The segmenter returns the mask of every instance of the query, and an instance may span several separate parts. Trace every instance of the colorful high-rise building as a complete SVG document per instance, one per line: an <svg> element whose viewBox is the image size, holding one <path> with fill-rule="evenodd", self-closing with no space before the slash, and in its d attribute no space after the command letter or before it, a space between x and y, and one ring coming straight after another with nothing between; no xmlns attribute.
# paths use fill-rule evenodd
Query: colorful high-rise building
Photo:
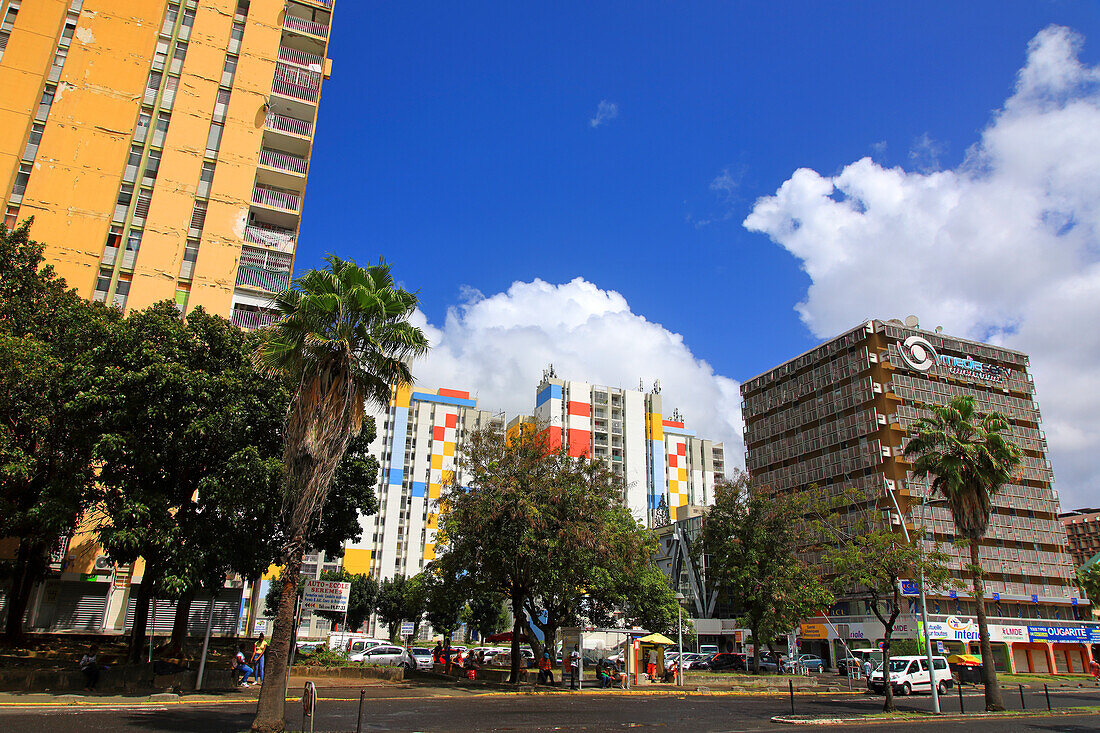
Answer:
<svg viewBox="0 0 1100 733"><path fill-rule="evenodd" d="M131 311L170 298L184 311L200 305L249 329L273 320L266 308L273 293L285 289L291 277L322 82L331 72L327 51L333 0L156 0L120 3L107 0L1 0L0 5L0 183L7 226L34 216L33 237L46 244L46 260L83 296Z"/></svg>
<svg viewBox="0 0 1100 733"><path fill-rule="evenodd" d="M438 500L453 480L458 486L463 483L462 446L471 432L492 426L504 430L504 415L478 409L477 402L465 391L442 388L401 387L393 391L388 411L367 408L375 420L378 436L369 450L379 461L378 513L361 519L363 534L358 542L347 544L343 567L353 573L369 573L378 579L415 575L434 558L439 509Z"/></svg>
<svg viewBox="0 0 1100 733"><path fill-rule="evenodd" d="M624 482L624 502L638 521L650 528L688 517L690 507L712 505L715 482L724 475L724 445L696 437L695 432L687 429L677 410L667 417L663 412L659 382L648 393L641 384L637 390L558 379L551 368L545 374L537 389L533 418L519 418L512 423L530 420L545 434L549 447L564 446L570 455L602 459Z"/></svg>

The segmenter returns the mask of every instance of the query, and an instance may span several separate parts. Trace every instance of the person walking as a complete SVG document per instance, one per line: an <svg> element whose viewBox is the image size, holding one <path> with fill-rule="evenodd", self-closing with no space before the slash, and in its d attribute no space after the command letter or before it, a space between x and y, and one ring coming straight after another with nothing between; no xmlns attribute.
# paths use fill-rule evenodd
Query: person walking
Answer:
<svg viewBox="0 0 1100 733"><path fill-rule="evenodd" d="M80 670L85 678L86 685L84 690L90 692L94 692L98 683L100 672L98 664L98 646L92 645L82 657L79 663Z"/></svg>
<svg viewBox="0 0 1100 733"><path fill-rule="evenodd" d="M1090 664L1090 671L1094 678L1100 684L1100 663L1094 658Z"/></svg>
<svg viewBox="0 0 1100 733"><path fill-rule="evenodd" d="M862 668L863 674L866 679L870 679L872 671L872 665L869 658L864 661Z"/></svg>
<svg viewBox="0 0 1100 733"><path fill-rule="evenodd" d="M580 652L578 643L570 653L570 658L569 663L571 680L570 685L571 689L579 689L580 683L579 674L580 676Z"/></svg>
<svg viewBox="0 0 1100 733"><path fill-rule="evenodd" d="M552 665L549 652L544 652L538 664L539 669L538 678L538 682L541 684L553 685Z"/></svg>
<svg viewBox="0 0 1100 733"><path fill-rule="evenodd" d="M648 654L647 673L648 676L652 682L656 682L658 679L657 673L658 655L656 648L652 648Z"/></svg>
<svg viewBox="0 0 1100 733"><path fill-rule="evenodd" d="M451 669L451 662L452 652L450 644L450 638L444 640L442 650L442 661L446 673L450 675Z"/></svg>
<svg viewBox="0 0 1100 733"><path fill-rule="evenodd" d="M268 643L262 631L259 635L254 647L250 662L253 669L253 675L256 682L262 683L264 675L264 659L266 650Z"/></svg>

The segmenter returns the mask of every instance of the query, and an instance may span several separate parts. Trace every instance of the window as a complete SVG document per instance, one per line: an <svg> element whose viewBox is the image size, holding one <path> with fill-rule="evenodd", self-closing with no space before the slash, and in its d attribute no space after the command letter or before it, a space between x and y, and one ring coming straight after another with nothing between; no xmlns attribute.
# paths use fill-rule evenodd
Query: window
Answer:
<svg viewBox="0 0 1100 733"><path fill-rule="evenodd" d="M229 89L219 89L217 96L213 114L213 121L217 123L225 122L226 112L231 93Z"/></svg>
<svg viewBox="0 0 1100 733"><path fill-rule="evenodd" d="M18 206L8 206L6 212L5 211L4 224L10 229L15 228L18 220Z"/></svg>
<svg viewBox="0 0 1100 733"><path fill-rule="evenodd" d="M114 215L114 221L119 222L124 221L133 196L133 185L129 184L123 184L120 190L116 203L116 207Z"/></svg>
<svg viewBox="0 0 1100 733"><path fill-rule="evenodd" d="M165 88L162 98L161 105L163 109L171 110L178 87L179 78L174 76L169 76L166 81Z"/></svg>
<svg viewBox="0 0 1100 733"><path fill-rule="evenodd" d="M39 122L44 122L48 115L54 96L56 90L56 86L51 84L46 86L43 92L35 118Z"/></svg>
<svg viewBox="0 0 1100 733"><path fill-rule="evenodd" d="M32 127L23 157L23 161L33 161L39 145L44 127L42 123L34 123Z"/></svg>
<svg viewBox="0 0 1100 733"><path fill-rule="evenodd" d="M59 41L59 45L66 48L71 44L71 40L74 34L76 25L76 21L70 18L66 23Z"/></svg>
<svg viewBox="0 0 1100 733"><path fill-rule="evenodd" d="M204 201L196 201L194 206L190 224L190 228L188 236L192 237L196 237L200 235L204 225L207 203Z"/></svg>
<svg viewBox="0 0 1100 733"><path fill-rule="evenodd" d="M140 112L135 131L134 140L138 143L143 143L146 138L151 120L151 115L146 112Z"/></svg>
<svg viewBox="0 0 1100 733"><path fill-rule="evenodd" d="M169 4L165 16L164 22L160 31L162 35L171 36L173 32L179 11L179 4Z"/></svg>
<svg viewBox="0 0 1100 733"><path fill-rule="evenodd" d="M124 171L123 180L129 183L133 183L136 178L138 168L141 160L143 149L140 145L135 145L131 147L126 167Z"/></svg>
<svg viewBox="0 0 1100 733"><path fill-rule="evenodd" d="M227 55L220 82L221 86L228 87L232 86L237 62L237 56Z"/></svg>
<svg viewBox="0 0 1100 733"><path fill-rule="evenodd" d="M239 0L235 13L235 20L242 21L246 18L249 8L249 0Z"/></svg>
<svg viewBox="0 0 1100 733"><path fill-rule="evenodd" d="M153 71L148 78L143 101L144 104L151 105L155 103L156 97L160 87L162 76L161 72Z"/></svg>
<svg viewBox="0 0 1100 733"><path fill-rule="evenodd" d="M12 193L12 199L19 197L21 199L25 191L28 182L32 167L30 163L24 163L20 165L14 183Z"/></svg>
<svg viewBox="0 0 1100 733"><path fill-rule="evenodd" d="M148 155L142 179L143 185L153 185L156 179L161 157L161 151L151 150Z"/></svg>
<svg viewBox="0 0 1100 733"><path fill-rule="evenodd" d="M186 40L190 35L191 29L193 25L195 14L194 10L186 10L184 13L182 22L179 33L179 38Z"/></svg>
<svg viewBox="0 0 1100 733"><path fill-rule="evenodd" d="M241 22L235 22L232 27L230 40L227 49L228 53L233 54L239 54L244 30L244 24Z"/></svg>
<svg viewBox="0 0 1100 733"><path fill-rule="evenodd" d="M164 69L168 54L170 40L165 38L159 38L155 49L152 64L153 70L161 71Z"/></svg>
<svg viewBox="0 0 1100 733"><path fill-rule="evenodd" d="M116 295L128 295L129 290L130 286L130 280L119 280L119 281L116 287Z"/></svg>
<svg viewBox="0 0 1100 733"><path fill-rule="evenodd" d="M146 216L147 216L151 198L152 191L149 189L140 189L138 193L136 202L134 208L133 217L133 221L138 224L143 223Z"/></svg>
<svg viewBox="0 0 1100 733"><path fill-rule="evenodd" d="M97 291L101 291L105 293L109 290L112 277L112 270L109 268L101 268L99 272L95 289Z"/></svg>
<svg viewBox="0 0 1100 733"><path fill-rule="evenodd" d="M59 80L62 68L67 57L67 48L63 47L59 47L56 51L48 78L48 80L55 83Z"/></svg>
<svg viewBox="0 0 1100 733"><path fill-rule="evenodd" d="M174 74L178 74L180 73L187 49L187 44L182 42L177 42L169 69L169 73Z"/></svg>
<svg viewBox="0 0 1100 733"><path fill-rule="evenodd" d="M212 124L209 131L206 149L206 157L216 157L220 146L220 142L223 129L222 124Z"/></svg>
<svg viewBox="0 0 1100 733"><path fill-rule="evenodd" d="M164 142L170 119L170 114L163 112L159 114L153 134L151 144L156 147L163 147Z"/></svg>
<svg viewBox="0 0 1100 733"><path fill-rule="evenodd" d="M215 167L215 164L211 162L203 162L202 171L200 175L200 179L197 190L197 196L204 198L209 196L213 176Z"/></svg>

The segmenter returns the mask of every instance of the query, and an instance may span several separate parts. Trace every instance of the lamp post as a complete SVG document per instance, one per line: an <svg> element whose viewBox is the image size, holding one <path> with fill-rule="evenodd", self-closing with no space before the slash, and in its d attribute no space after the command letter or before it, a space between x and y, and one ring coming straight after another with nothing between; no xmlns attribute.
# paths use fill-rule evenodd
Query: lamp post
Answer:
<svg viewBox="0 0 1100 733"><path fill-rule="evenodd" d="M925 639L926 662L928 667L929 680L934 713L941 713L938 691L935 681L933 658L929 632L922 556L923 552L924 530L922 523L920 542L918 546L919 582L919 595L924 635ZM887 490L899 518L905 539L908 544L911 540L904 519L895 495L892 489L888 488ZM923 508L927 502L926 494L922 499L922 505L921 519L923 523L924 513ZM884 680L890 671L884 670Z"/></svg>
<svg viewBox="0 0 1100 733"><path fill-rule="evenodd" d="M677 671L677 682L678 686L683 686L683 658L684 656L682 638L682 607L685 597L681 592L677 592L675 596L678 607L678 646Z"/></svg>

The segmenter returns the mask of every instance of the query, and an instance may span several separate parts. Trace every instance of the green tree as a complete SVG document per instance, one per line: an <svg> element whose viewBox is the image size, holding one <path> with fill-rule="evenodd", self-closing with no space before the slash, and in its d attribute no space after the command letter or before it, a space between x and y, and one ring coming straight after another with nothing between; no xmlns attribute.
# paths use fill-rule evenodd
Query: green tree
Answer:
<svg viewBox="0 0 1100 733"><path fill-rule="evenodd" d="M23 640L23 616L34 585L45 577L50 555L62 537L70 536L96 497L93 451L101 430L100 413L93 407L102 371L96 357L106 331L117 317L117 312L84 301L43 263L43 245L29 239L30 219L11 231L0 223L0 538L11 537L18 540L10 570L5 637L12 644Z"/></svg>
<svg viewBox="0 0 1100 733"><path fill-rule="evenodd" d="M902 579L918 579L922 572L927 587L942 587L949 579L948 557L936 542L926 548L921 545L923 527L907 540L903 534L883 524L880 513L873 509L877 497L854 489L842 492L830 501L822 497L816 498L822 514L818 525L823 534L824 546L822 557L825 566L831 569L831 583L836 594L851 596L854 591L863 594L872 611L884 626L884 636L882 648L884 669L888 670L894 642L891 635L905 603L900 589ZM884 712L895 711L892 686L885 684Z"/></svg>
<svg viewBox="0 0 1100 733"><path fill-rule="evenodd" d="M424 571L425 589L425 606L426 616L434 631L446 637L450 637L460 625L469 595L469 585L462 576L442 573L433 563Z"/></svg>
<svg viewBox="0 0 1100 733"><path fill-rule="evenodd" d="M494 634L499 631L506 621L507 613L503 597L497 593L490 592L476 587L472 591L472 596L461 612L461 619L470 628L476 631L481 639Z"/></svg>
<svg viewBox="0 0 1100 733"><path fill-rule="evenodd" d="M323 513L335 470L362 423L366 402L388 410L392 387L412 384L409 361L427 352L428 344L422 332L408 322L417 305L417 296L395 286L389 266L383 263L365 268L329 255L326 269L309 271L273 301L282 318L263 332L263 341L256 359L271 375L292 384L293 397L285 421L283 458L286 469L284 492L286 539L282 551L287 576L277 609L266 674L252 728L258 731L283 731L287 662L293 628L295 582L308 542L309 530Z"/></svg>
<svg viewBox="0 0 1100 733"><path fill-rule="evenodd" d="M798 555L813 539L807 528L806 517L811 508L802 497L772 496L763 491L750 488L747 475L740 471L732 480L720 482L715 488L715 504L709 512L703 525L702 549L711 557L707 575L715 590L737 600L743 609L741 620L752 632L754 646L753 671L759 673L760 648L794 629L804 617L831 606L832 597L816 573Z"/></svg>
<svg viewBox="0 0 1100 733"><path fill-rule="evenodd" d="M1091 602L1094 608L1100 603L1100 563L1091 563L1083 566L1077 570L1076 575L1079 587Z"/></svg>
<svg viewBox="0 0 1100 733"><path fill-rule="evenodd" d="M415 639L419 637L420 628L426 611L428 586L425 573L421 572L416 575L409 577L404 589L404 603L405 611L402 618L413 621L413 631L410 638Z"/></svg>
<svg viewBox="0 0 1100 733"><path fill-rule="evenodd" d="M409 580L404 576L396 576L392 578L382 580L379 585L375 608L380 621L387 626L390 640L396 641L399 635L401 622L407 619L408 604L406 590Z"/></svg>
<svg viewBox="0 0 1100 733"><path fill-rule="evenodd" d="M910 428L910 439L904 450L905 457L914 458L913 473L921 477L932 477L931 489L945 497L958 535L968 541L971 558L970 569L976 602L982 660L982 670L987 711L1005 710L996 674L985 609L983 575L980 563L979 545L988 528L992 513L992 498L1010 478L1022 460L1021 449L1005 435L1010 431L1008 420L998 412L983 414L976 411L975 397L968 395L954 398L948 406L932 406L932 416L918 419Z"/></svg>
<svg viewBox="0 0 1100 733"><path fill-rule="evenodd" d="M104 433L96 448L102 490L99 538L109 557L120 565L145 560L131 633L130 661L142 662L149 601L160 595L179 599L176 646L181 646L191 596L200 587L216 593L230 571L255 578L278 557L277 522L281 506L282 464L280 460L281 416L289 397L284 387L263 377L250 362L255 340L226 321L195 308L184 321L173 303L166 301L130 315L107 333L102 351L105 370L103 397L95 404L103 416Z"/></svg>

